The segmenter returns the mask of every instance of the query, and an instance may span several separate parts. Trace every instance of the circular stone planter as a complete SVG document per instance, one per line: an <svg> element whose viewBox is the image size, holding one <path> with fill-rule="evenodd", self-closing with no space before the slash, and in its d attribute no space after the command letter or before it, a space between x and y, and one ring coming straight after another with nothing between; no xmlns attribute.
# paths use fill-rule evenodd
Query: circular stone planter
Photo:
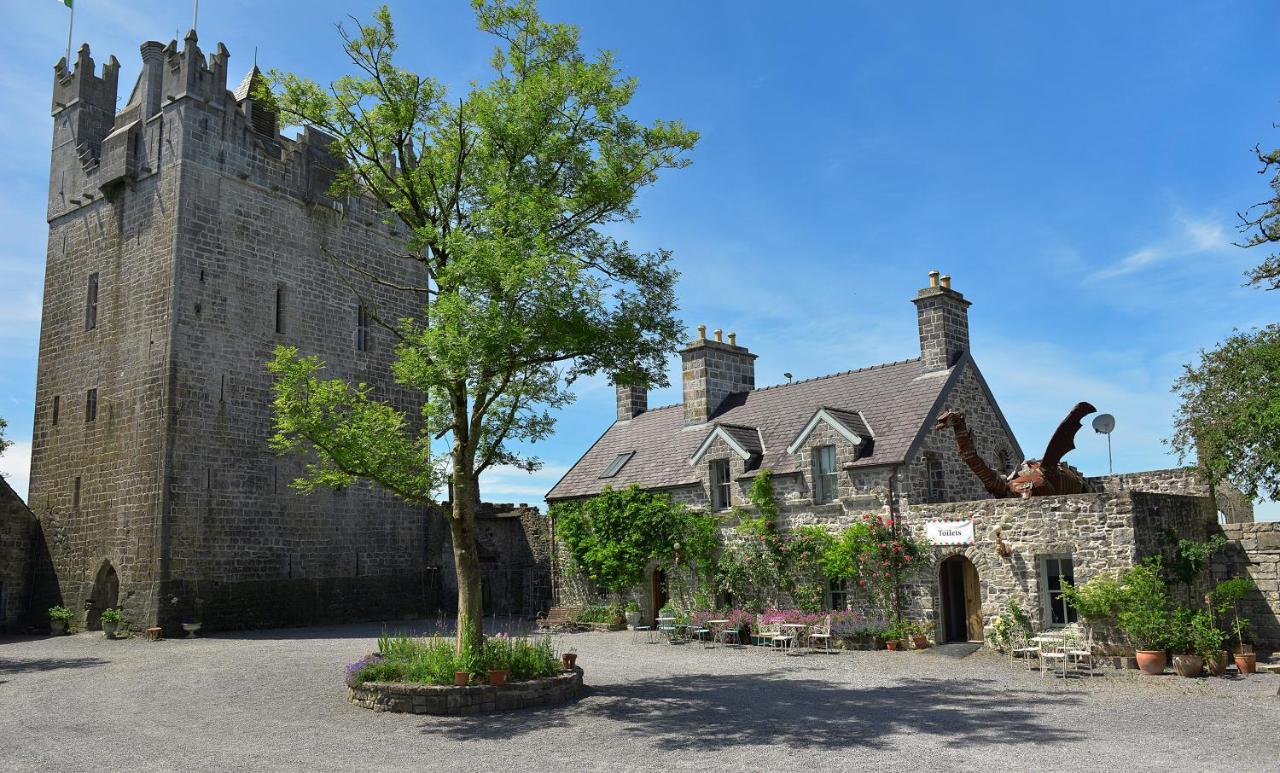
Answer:
<svg viewBox="0 0 1280 773"><path fill-rule="evenodd" d="M479 685L460 687L400 683L368 682L348 688L348 700L353 704L376 711L438 715L470 715L563 703L578 697L583 684L583 672L580 667L555 676L501 685Z"/></svg>

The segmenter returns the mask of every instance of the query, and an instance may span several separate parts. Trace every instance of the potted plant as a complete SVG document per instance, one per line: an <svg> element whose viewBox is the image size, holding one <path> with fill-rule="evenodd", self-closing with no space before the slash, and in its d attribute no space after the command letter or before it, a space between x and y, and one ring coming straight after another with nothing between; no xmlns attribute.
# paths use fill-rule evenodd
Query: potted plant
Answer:
<svg viewBox="0 0 1280 773"><path fill-rule="evenodd" d="M506 685L509 674L509 669L499 668L497 669L491 669L487 672L490 685L497 686Z"/></svg>
<svg viewBox="0 0 1280 773"><path fill-rule="evenodd" d="M577 656L576 650L571 649L561 655L561 659L563 670L570 671L574 669Z"/></svg>
<svg viewBox="0 0 1280 773"><path fill-rule="evenodd" d="M911 638L912 644L915 649L926 649L929 645L929 636L932 632L935 624L925 621L910 623L911 631Z"/></svg>
<svg viewBox="0 0 1280 773"><path fill-rule="evenodd" d="M48 615L50 623L51 635L61 635L65 633L72 618L72 613L68 608L61 606L54 606L48 609Z"/></svg>
<svg viewBox="0 0 1280 773"><path fill-rule="evenodd" d="M628 627L633 630L639 625L640 612L640 608L638 603L633 598L625 604L625 616Z"/></svg>
<svg viewBox="0 0 1280 773"><path fill-rule="evenodd" d="M910 625L906 623L899 622L887 626L882 635L884 637L886 649L890 651L897 651L906 649L906 640L907 633L905 629Z"/></svg>
<svg viewBox="0 0 1280 773"><path fill-rule="evenodd" d="M1206 661L1212 659L1216 651L1220 649L1224 633L1214 625L1212 617L1207 610L1193 611L1182 607L1174 613L1170 637L1170 647L1174 653L1173 658L1174 671L1185 678L1199 677Z"/></svg>
<svg viewBox="0 0 1280 773"><path fill-rule="evenodd" d="M1161 675L1167 662L1166 650L1172 628L1167 595L1161 573L1161 563L1157 558L1126 570L1120 579L1117 624L1134 647L1139 670L1149 675Z"/></svg>
<svg viewBox="0 0 1280 773"><path fill-rule="evenodd" d="M191 618L184 618L181 625L184 630L187 634L188 638L195 638L196 634L202 628L202 623Z"/></svg>
<svg viewBox="0 0 1280 773"><path fill-rule="evenodd" d="M463 686L467 686L470 682L471 675L469 671L465 670L456 670L454 673L454 686L462 687Z"/></svg>
<svg viewBox="0 0 1280 773"><path fill-rule="evenodd" d="M105 638L111 639L115 637L116 632L123 621L123 615L122 610L115 608L107 608L101 613L100 620L102 628Z"/></svg>
<svg viewBox="0 0 1280 773"><path fill-rule="evenodd" d="M1255 586L1251 579L1244 577L1237 577L1218 583L1211 595L1214 601L1213 606L1223 613L1229 611L1233 613L1232 629L1238 644L1238 649L1234 657L1237 670L1242 676L1256 672L1256 655L1244 640L1244 633L1248 626L1248 621L1240 614L1239 605L1244 598Z"/></svg>

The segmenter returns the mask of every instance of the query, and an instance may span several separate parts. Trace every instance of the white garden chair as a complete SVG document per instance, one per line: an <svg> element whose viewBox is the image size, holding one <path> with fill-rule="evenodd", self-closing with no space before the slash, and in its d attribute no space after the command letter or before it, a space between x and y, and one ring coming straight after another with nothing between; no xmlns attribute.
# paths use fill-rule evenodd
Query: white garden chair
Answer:
<svg viewBox="0 0 1280 773"><path fill-rule="evenodd" d="M830 646L832 637L831 629L832 621L831 615L827 615L822 622L813 626L810 630L807 637L807 642L809 650L816 653L818 650L815 645L815 641L822 643L822 652L830 655L833 651Z"/></svg>

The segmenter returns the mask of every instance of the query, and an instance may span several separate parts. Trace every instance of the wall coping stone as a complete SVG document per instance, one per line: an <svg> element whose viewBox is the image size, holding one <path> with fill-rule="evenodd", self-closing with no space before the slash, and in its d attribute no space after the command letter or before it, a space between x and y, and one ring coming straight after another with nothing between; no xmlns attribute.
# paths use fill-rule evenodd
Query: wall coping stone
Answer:
<svg viewBox="0 0 1280 773"><path fill-rule="evenodd" d="M410 683L366 682L348 689L348 702L375 711L439 715L470 715L565 703L577 697L583 685L583 669L576 667L572 670L554 676L500 685L445 686Z"/></svg>

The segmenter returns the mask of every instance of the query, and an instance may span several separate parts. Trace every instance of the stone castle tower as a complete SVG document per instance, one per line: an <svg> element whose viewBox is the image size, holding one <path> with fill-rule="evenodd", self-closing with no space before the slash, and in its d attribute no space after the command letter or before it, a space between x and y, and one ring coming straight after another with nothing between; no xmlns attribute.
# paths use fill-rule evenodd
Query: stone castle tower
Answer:
<svg viewBox="0 0 1280 773"><path fill-rule="evenodd" d="M419 301L341 271L342 262L358 263L410 287L422 284L415 262L393 257L401 235L365 200L333 200L326 195L335 167L324 136L306 130L294 141L278 135L277 119L251 96L256 67L233 92L227 86L229 54L221 44L206 58L191 31L182 42L141 44L142 72L124 107L116 112L118 61L111 56L99 74L87 46L55 68L47 262L37 382L29 504L39 519L48 556L38 562L36 604L64 603L92 629L105 606L121 606L133 624L175 627L186 617L220 628L377 617L434 606L426 563L428 532L426 513L367 486L301 497L288 487L300 464L269 452L272 392L264 364L277 344L292 344L327 361L330 375L363 380L404 408L414 399L384 380L392 353L392 338L369 318L398 319Z"/></svg>

